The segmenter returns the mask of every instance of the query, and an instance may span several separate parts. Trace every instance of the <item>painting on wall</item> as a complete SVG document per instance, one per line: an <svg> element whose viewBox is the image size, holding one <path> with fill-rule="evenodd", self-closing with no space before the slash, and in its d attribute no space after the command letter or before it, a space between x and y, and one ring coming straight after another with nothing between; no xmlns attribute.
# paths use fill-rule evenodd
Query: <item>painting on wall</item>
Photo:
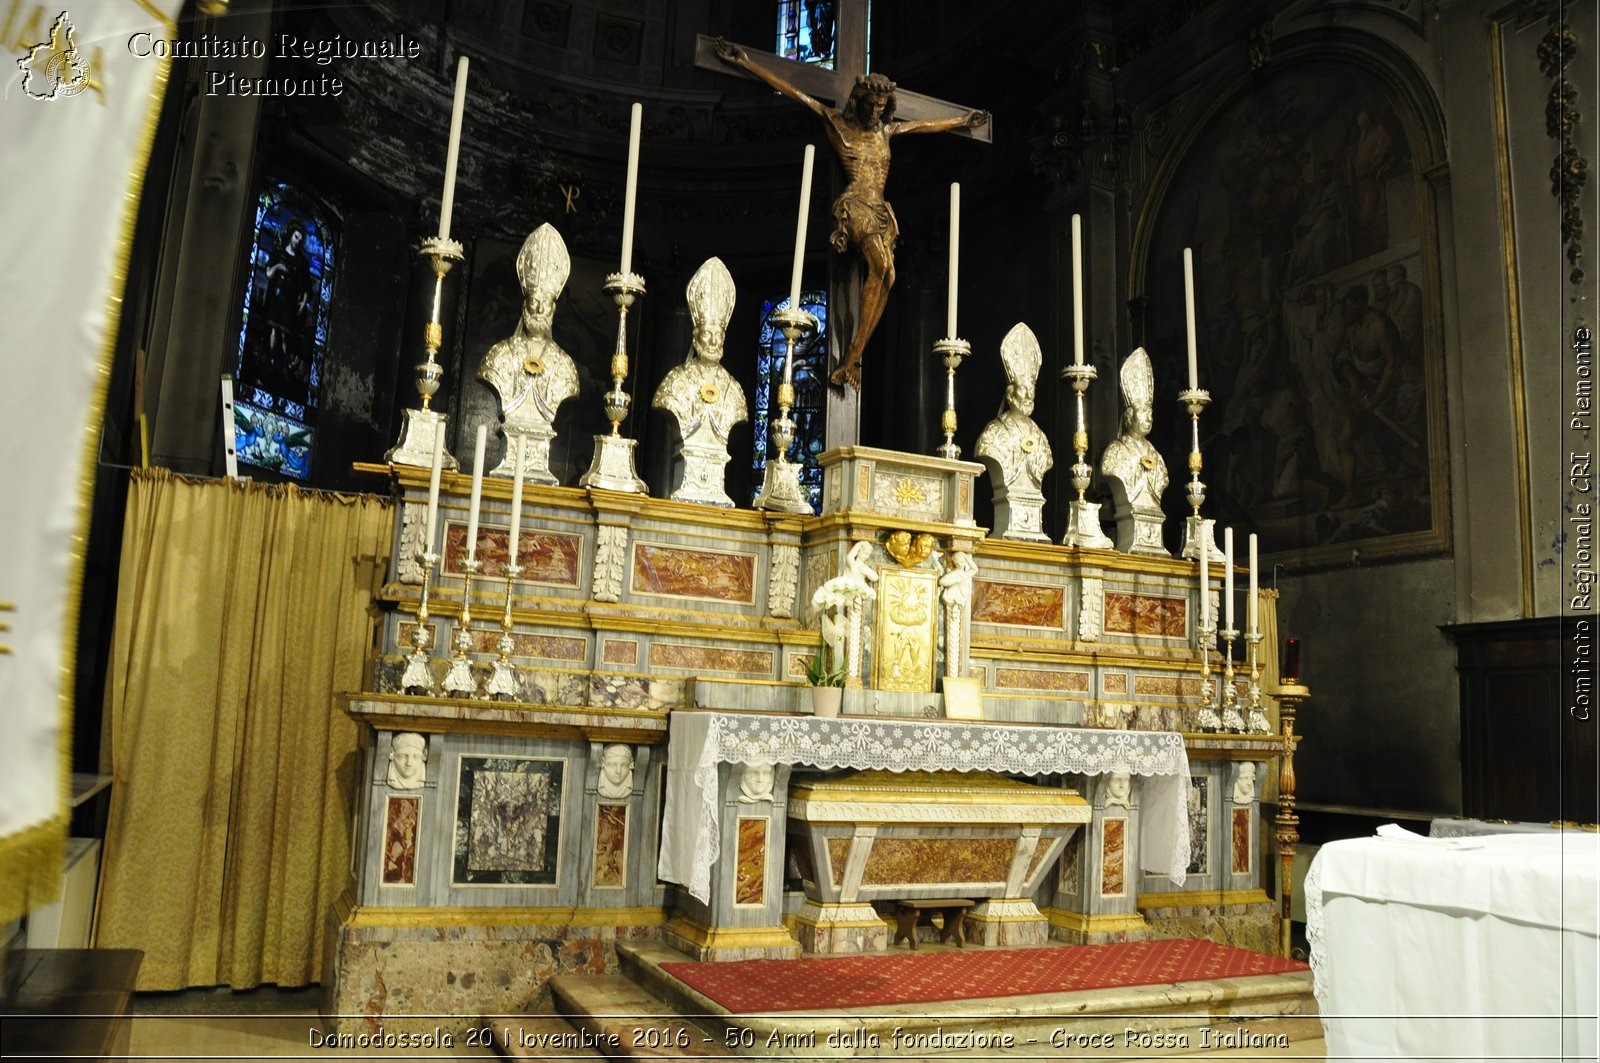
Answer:
<svg viewBox="0 0 1600 1063"><path fill-rule="evenodd" d="M1306 566L1342 563L1362 557L1419 555L1447 550L1449 537L1438 270L1432 201L1400 113L1377 85L1352 84L1349 69L1301 65L1264 80L1223 107L1174 170L1154 219L1143 271L1149 301L1145 342L1156 365L1158 395L1173 396L1186 385L1183 249L1194 250L1200 384L1213 398L1200 421L1208 516L1259 533L1263 552L1286 564ZM1175 471L1166 509L1179 511L1190 421L1176 401L1158 402L1157 442Z"/></svg>

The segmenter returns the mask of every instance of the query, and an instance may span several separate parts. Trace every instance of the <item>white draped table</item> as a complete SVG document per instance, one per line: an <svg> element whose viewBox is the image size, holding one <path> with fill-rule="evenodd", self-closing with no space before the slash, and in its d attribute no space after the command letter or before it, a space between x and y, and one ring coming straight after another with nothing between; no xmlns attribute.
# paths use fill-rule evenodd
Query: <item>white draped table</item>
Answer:
<svg viewBox="0 0 1600 1063"><path fill-rule="evenodd" d="M666 808L658 870L662 879L684 885L701 903L710 903L710 871L719 854L718 764L797 764L818 769L872 769L896 771L962 771L1035 775L1053 773L1093 775L1121 771L1144 778L1140 837L1141 866L1182 886L1191 856L1187 804L1189 765L1183 738L1177 733L1079 729L1054 726L871 718L840 718L681 710L671 713Z"/></svg>
<svg viewBox="0 0 1600 1063"><path fill-rule="evenodd" d="M1305 882L1308 941L1329 1059L1534 1060L1592 1060L1596 1059L1597 927L1600 917L1600 838L1588 833L1503 834L1468 838L1424 838L1389 826L1387 836L1340 841L1321 846Z"/></svg>

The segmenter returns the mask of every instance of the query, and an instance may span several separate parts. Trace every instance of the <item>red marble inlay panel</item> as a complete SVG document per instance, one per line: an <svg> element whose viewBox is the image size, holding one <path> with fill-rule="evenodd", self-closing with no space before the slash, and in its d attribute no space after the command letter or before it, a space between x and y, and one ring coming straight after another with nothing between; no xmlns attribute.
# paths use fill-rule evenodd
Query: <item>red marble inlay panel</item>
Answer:
<svg viewBox="0 0 1600 1063"><path fill-rule="evenodd" d="M587 641L583 638L560 637L528 632L513 632L513 656L583 662L587 657ZM499 627L474 626L470 632L473 652L493 657L498 655L496 644L501 634ZM399 645L410 646L410 633L415 623L401 623L399 631ZM448 630L443 634L446 639L451 637ZM440 638L436 632L436 641Z"/></svg>
<svg viewBox="0 0 1600 1063"><path fill-rule="evenodd" d="M637 665L638 659L639 643L635 640L613 639L605 639L603 643L603 659L605 663L624 665Z"/></svg>
<svg viewBox="0 0 1600 1063"><path fill-rule="evenodd" d="M415 881L416 847L420 813L420 798L390 796L387 800L382 876L382 883L386 885L412 885Z"/></svg>
<svg viewBox="0 0 1600 1063"><path fill-rule="evenodd" d="M651 667L690 669L702 672L713 671L766 675L770 675L774 666L774 654L770 651L743 650L658 643L651 646L649 656Z"/></svg>
<svg viewBox="0 0 1600 1063"><path fill-rule="evenodd" d="M1002 688L1072 693L1088 693L1090 675L1086 672L1044 669L1028 669L997 667L995 683L996 688Z"/></svg>
<svg viewBox="0 0 1600 1063"><path fill-rule="evenodd" d="M974 580L972 594L972 622L1062 629L1065 588L981 580Z"/></svg>
<svg viewBox="0 0 1600 1063"><path fill-rule="evenodd" d="M1015 839L970 837L966 838L877 838L872 846L863 880L864 884L881 885L911 882L930 883L1002 882L1006 879L1015 851Z"/></svg>
<svg viewBox="0 0 1600 1063"><path fill-rule="evenodd" d="M518 563L524 568L518 582L537 583L575 587L579 585L582 542L579 535L524 528L519 531ZM477 556L483 567L475 578L491 577L502 580L509 553L509 528L492 527L480 524L478 531ZM466 524L452 521L446 523L443 574L463 576L460 561L466 556Z"/></svg>
<svg viewBox="0 0 1600 1063"><path fill-rule="evenodd" d="M1186 638L1187 600L1180 598L1159 597L1121 593L1106 593L1104 629L1109 632L1177 638Z"/></svg>
<svg viewBox="0 0 1600 1063"><path fill-rule="evenodd" d="M1233 812L1232 837L1232 862L1231 869L1233 874L1248 874L1251 869L1250 836L1250 808L1235 808Z"/></svg>
<svg viewBox="0 0 1600 1063"><path fill-rule="evenodd" d="M1124 867L1127 820L1122 818L1108 818L1103 821L1102 842L1102 865L1101 896L1122 896L1126 890Z"/></svg>
<svg viewBox="0 0 1600 1063"><path fill-rule="evenodd" d="M633 593L698 598L727 602L749 604L754 602L755 555L684 549L648 543L636 543L633 552L632 587Z"/></svg>
<svg viewBox="0 0 1600 1063"><path fill-rule="evenodd" d="M741 817L738 822L737 860L735 874L735 904L762 905L765 900L765 877L767 824L767 818Z"/></svg>
<svg viewBox="0 0 1600 1063"><path fill-rule="evenodd" d="M600 803L597 808L593 873L593 885L597 888L623 888L625 884L625 863L628 807L624 804Z"/></svg>

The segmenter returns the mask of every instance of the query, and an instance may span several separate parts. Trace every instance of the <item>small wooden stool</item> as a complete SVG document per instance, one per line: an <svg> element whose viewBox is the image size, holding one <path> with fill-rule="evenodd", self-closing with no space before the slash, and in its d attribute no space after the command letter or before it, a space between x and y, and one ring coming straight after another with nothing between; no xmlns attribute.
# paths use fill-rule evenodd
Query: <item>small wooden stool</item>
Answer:
<svg viewBox="0 0 1600 1063"><path fill-rule="evenodd" d="M946 943L953 937L958 948L964 947L963 921L966 909L973 907L974 901L967 899L913 899L898 901L898 924L896 934L892 944L897 945L902 937L906 938L912 951L918 950L916 929L925 913L941 912L943 916L943 926L939 940L941 944Z"/></svg>

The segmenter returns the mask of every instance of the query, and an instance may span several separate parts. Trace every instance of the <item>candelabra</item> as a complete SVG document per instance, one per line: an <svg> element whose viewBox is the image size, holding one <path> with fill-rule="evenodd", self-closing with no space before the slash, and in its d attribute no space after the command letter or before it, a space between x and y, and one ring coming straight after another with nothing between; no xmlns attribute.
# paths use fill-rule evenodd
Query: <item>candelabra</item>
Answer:
<svg viewBox="0 0 1600 1063"><path fill-rule="evenodd" d="M421 244L421 254L430 261L435 276L430 318L424 327L425 360L416 366L416 386L421 398L420 409L406 409L401 438L385 455L385 460L393 464L429 467L432 463L435 436L444 431L446 416L431 408L431 400L439 389L443 371L436 358L443 336L441 316L442 287L445 276L464 256L462 245L456 241L432 236ZM454 470L459 467L456 459L445 451L442 461L443 467Z"/></svg>
<svg viewBox="0 0 1600 1063"><path fill-rule="evenodd" d="M506 586L504 607L501 620L501 633L497 638L495 645L497 656L484 690L485 695L493 699L512 701L517 700L515 673L510 658L515 649L512 613L515 581L520 578L524 570L522 565L511 563L505 566Z"/></svg>
<svg viewBox="0 0 1600 1063"><path fill-rule="evenodd" d="M1250 676L1249 696L1250 704L1246 718L1245 731L1254 734L1270 734L1270 725L1261 704L1262 693L1260 684L1259 647L1263 637L1259 631L1252 631L1247 635Z"/></svg>
<svg viewBox="0 0 1600 1063"><path fill-rule="evenodd" d="M785 307L771 314L772 320L780 327L786 343L783 378L778 388L779 415L772 424L772 450L764 467L763 485L753 504L755 508L810 515L812 506L799 482L800 464L788 461L788 452L793 443L795 425L789 414L796 400L792 381L794 352L800 336L817 325L816 318L799 307Z"/></svg>
<svg viewBox="0 0 1600 1063"><path fill-rule="evenodd" d="M1196 714L1196 731L1213 732L1221 730L1221 721L1213 705L1219 693L1211 678L1210 655L1217 632L1216 624L1208 618L1197 625L1197 632L1201 654L1201 672L1202 678L1199 707ZM1209 588L1202 584L1201 595L1209 594Z"/></svg>
<svg viewBox="0 0 1600 1063"><path fill-rule="evenodd" d="M1296 741L1294 727L1298 706L1309 699L1310 690L1298 682L1298 677L1286 677L1274 693L1279 700L1283 748L1278 784L1278 810L1275 821L1280 863L1280 943L1282 955L1291 956L1292 900L1292 874L1295 844L1298 840L1298 817L1295 810L1295 776L1293 763Z"/></svg>
<svg viewBox="0 0 1600 1063"><path fill-rule="evenodd" d="M1113 549L1114 543L1102 530L1099 517L1100 504L1086 502L1085 495L1093 470L1086 460L1089 444L1085 408L1085 396L1089 384L1097 378L1097 372L1092 365L1076 363L1062 370L1062 375L1071 381L1076 403L1076 427L1073 437L1073 446L1077 459L1071 468L1071 482L1079 496L1069 504L1069 517L1062 545Z"/></svg>
<svg viewBox="0 0 1600 1063"><path fill-rule="evenodd" d="M942 357L947 373L947 400L940 424L945 436L944 441L935 451L940 457L952 460L958 460L962 451L953 439L957 426L957 417L955 403L955 374L962 361L972 353L971 344L966 340L953 337L947 337L936 342L933 349L935 354Z"/></svg>
<svg viewBox="0 0 1600 1063"><path fill-rule="evenodd" d="M644 294L645 286L643 276L630 272L608 274L605 289L617 305L619 314L615 346L611 361L612 389L604 394L605 412L611 426L610 434L595 436L595 450L590 469L580 478L579 485L620 492L646 494L648 490L643 480L636 475L634 456L637 440L621 436L620 425L631 408L631 398L622 388L630 370L627 349L627 315L636 298Z"/></svg>
<svg viewBox="0 0 1600 1063"><path fill-rule="evenodd" d="M1220 701L1221 709L1220 726L1223 731L1242 734L1245 728L1243 718L1239 710L1233 652L1234 643L1239 634L1238 630L1231 627L1220 632L1224 642L1224 659L1223 682Z"/></svg>
<svg viewBox="0 0 1600 1063"><path fill-rule="evenodd" d="M400 686L405 694L433 696L435 689L429 654L434 642L435 628L429 621L429 600L432 574L440 556L433 552L430 545L419 554L423 569L422 589L416 613L416 622L409 638L414 650L407 656Z"/></svg>
<svg viewBox="0 0 1600 1063"><path fill-rule="evenodd" d="M1180 556L1189 559L1199 558L1200 538L1211 534L1199 513L1205 498L1205 486L1200 478L1203 462L1200 444L1199 418L1202 411L1212 401L1209 391L1199 388L1191 388L1180 392L1179 399L1191 418L1191 448L1188 459L1190 480L1186 488L1186 497L1192 511L1186 521L1184 537ZM1222 556L1212 538L1208 543L1211 554L1218 557Z"/></svg>
<svg viewBox="0 0 1600 1063"><path fill-rule="evenodd" d="M445 693L458 696L479 697L478 683L472 672L470 654L472 649L471 614L470 606L474 576L481 568L481 562L474 557L468 557L461 562L464 575L463 595L460 612L452 638L453 653L447 673L442 684Z"/></svg>

